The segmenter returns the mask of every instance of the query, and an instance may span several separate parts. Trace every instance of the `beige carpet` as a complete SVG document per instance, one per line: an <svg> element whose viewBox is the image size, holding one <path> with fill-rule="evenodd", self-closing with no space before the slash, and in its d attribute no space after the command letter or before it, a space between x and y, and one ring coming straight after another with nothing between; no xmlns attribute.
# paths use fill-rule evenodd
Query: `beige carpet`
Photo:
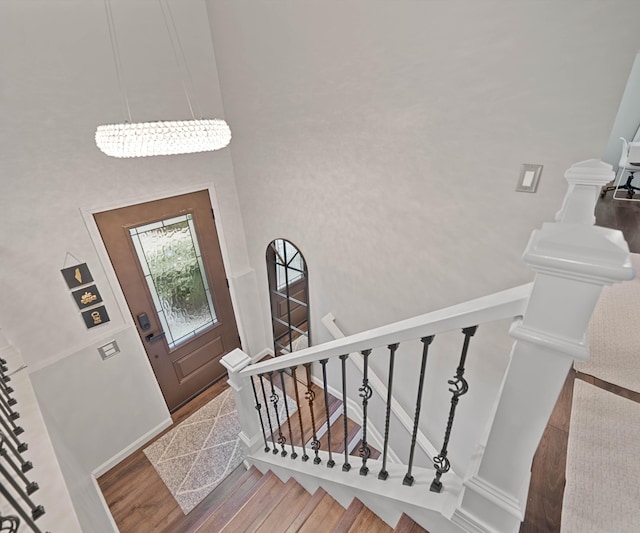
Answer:
<svg viewBox="0 0 640 533"><path fill-rule="evenodd" d="M203 499L233 470L244 460L244 451L239 438L239 434L241 430L231 389L225 391L205 405L184 421L143 450L145 454L186 515ZM281 391L276 388L276 393L279 397L278 414L281 422L286 421L286 410ZM294 400L287 396L287 400L290 416L298 410ZM269 413L275 426L275 412L269 402ZM266 387L268 399L270 389ZM263 406L263 417L267 423Z"/></svg>
<svg viewBox="0 0 640 533"><path fill-rule="evenodd" d="M589 329L590 359L583 363L576 363L575 368L579 371L636 392L640 392L640 277L604 288L591 320ZM632 262L637 273L640 272L640 254L631 254Z"/></svg>
<svg viewBox="0 0 640 533"><path fill-rule="evenodd" d="M575 383L567 455L567 480L564 494L561 533L637 533L640 528L640 404L613 394L577 379Z"/></svg>

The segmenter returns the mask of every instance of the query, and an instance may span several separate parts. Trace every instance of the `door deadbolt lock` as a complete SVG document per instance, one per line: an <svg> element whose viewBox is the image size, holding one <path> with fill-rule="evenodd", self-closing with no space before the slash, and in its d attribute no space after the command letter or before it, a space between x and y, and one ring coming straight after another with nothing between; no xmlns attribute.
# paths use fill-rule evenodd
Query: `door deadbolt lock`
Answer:
<svg viewBox="0 0 640 533"><path fill-rule="evenodd" d="M136 316L139 324L142 331L146 331L150 329L151 325L147 314L146 313L142 313Z"/></svg>

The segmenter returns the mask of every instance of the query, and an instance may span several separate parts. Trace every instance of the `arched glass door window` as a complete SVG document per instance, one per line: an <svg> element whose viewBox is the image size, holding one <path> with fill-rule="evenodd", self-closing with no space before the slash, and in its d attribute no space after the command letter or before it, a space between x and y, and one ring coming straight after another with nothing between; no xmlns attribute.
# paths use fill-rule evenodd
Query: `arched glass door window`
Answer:
<svg viewBox="0 0 640 533"><path fill-rule="evenodd" d="M308 279L306 263L302 255L295 245L284 239L276 239L269 244L266 254L274 343L274 352L276 356L286 354L310 346L309 328Z"/></svg>

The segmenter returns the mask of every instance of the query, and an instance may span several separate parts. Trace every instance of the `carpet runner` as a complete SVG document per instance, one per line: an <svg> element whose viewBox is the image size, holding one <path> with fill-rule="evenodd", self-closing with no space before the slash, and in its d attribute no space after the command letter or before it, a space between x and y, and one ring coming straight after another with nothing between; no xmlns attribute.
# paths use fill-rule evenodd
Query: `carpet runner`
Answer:
<svg viewBox="0 0 640 533"><path fill-rule="evenodd" d="M244 450L239 438L241 429L231 389L227 389L184 421L143 450L145 454L186 515L201 501L232 471L245 459ZM280 421L286 420L286 412L281 391L275 390L280 398L278 405L278 413ZM290 415L297 411L297 406L294 400L287 396L287 401ZM275 412L269 403L270 415L275 422Z"/></svg>

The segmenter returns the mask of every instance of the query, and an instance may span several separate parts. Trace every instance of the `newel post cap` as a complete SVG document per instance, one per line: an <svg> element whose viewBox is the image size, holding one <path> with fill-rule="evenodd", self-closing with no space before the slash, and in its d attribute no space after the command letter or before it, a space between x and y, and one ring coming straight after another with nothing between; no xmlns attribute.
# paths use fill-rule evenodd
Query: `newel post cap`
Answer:
<svg viewBox="0 0 640 533"><path fill-rule="evenodd" d="M569 184L574 184L593 185L601 187L612 180L615 176L612 165L597 159L590 159L573 164L563 175Z"/></svg>
<svg viewBox="0 0 640 533"><path fill-rule="evenodd" d="M228 370L229 374L239 372L251 363L251 359L250 356L238 348L236 348L221 358L220 363Z"/></svg>
<svg viewBox="0 0 640 533"><path fill-rule="evenodd" d="M576 224L544 223L541 229L534 231L523 255L524 261L535 271L603 285L633 279L635 275L627 243L620 231L601 227Z"/></svg>

